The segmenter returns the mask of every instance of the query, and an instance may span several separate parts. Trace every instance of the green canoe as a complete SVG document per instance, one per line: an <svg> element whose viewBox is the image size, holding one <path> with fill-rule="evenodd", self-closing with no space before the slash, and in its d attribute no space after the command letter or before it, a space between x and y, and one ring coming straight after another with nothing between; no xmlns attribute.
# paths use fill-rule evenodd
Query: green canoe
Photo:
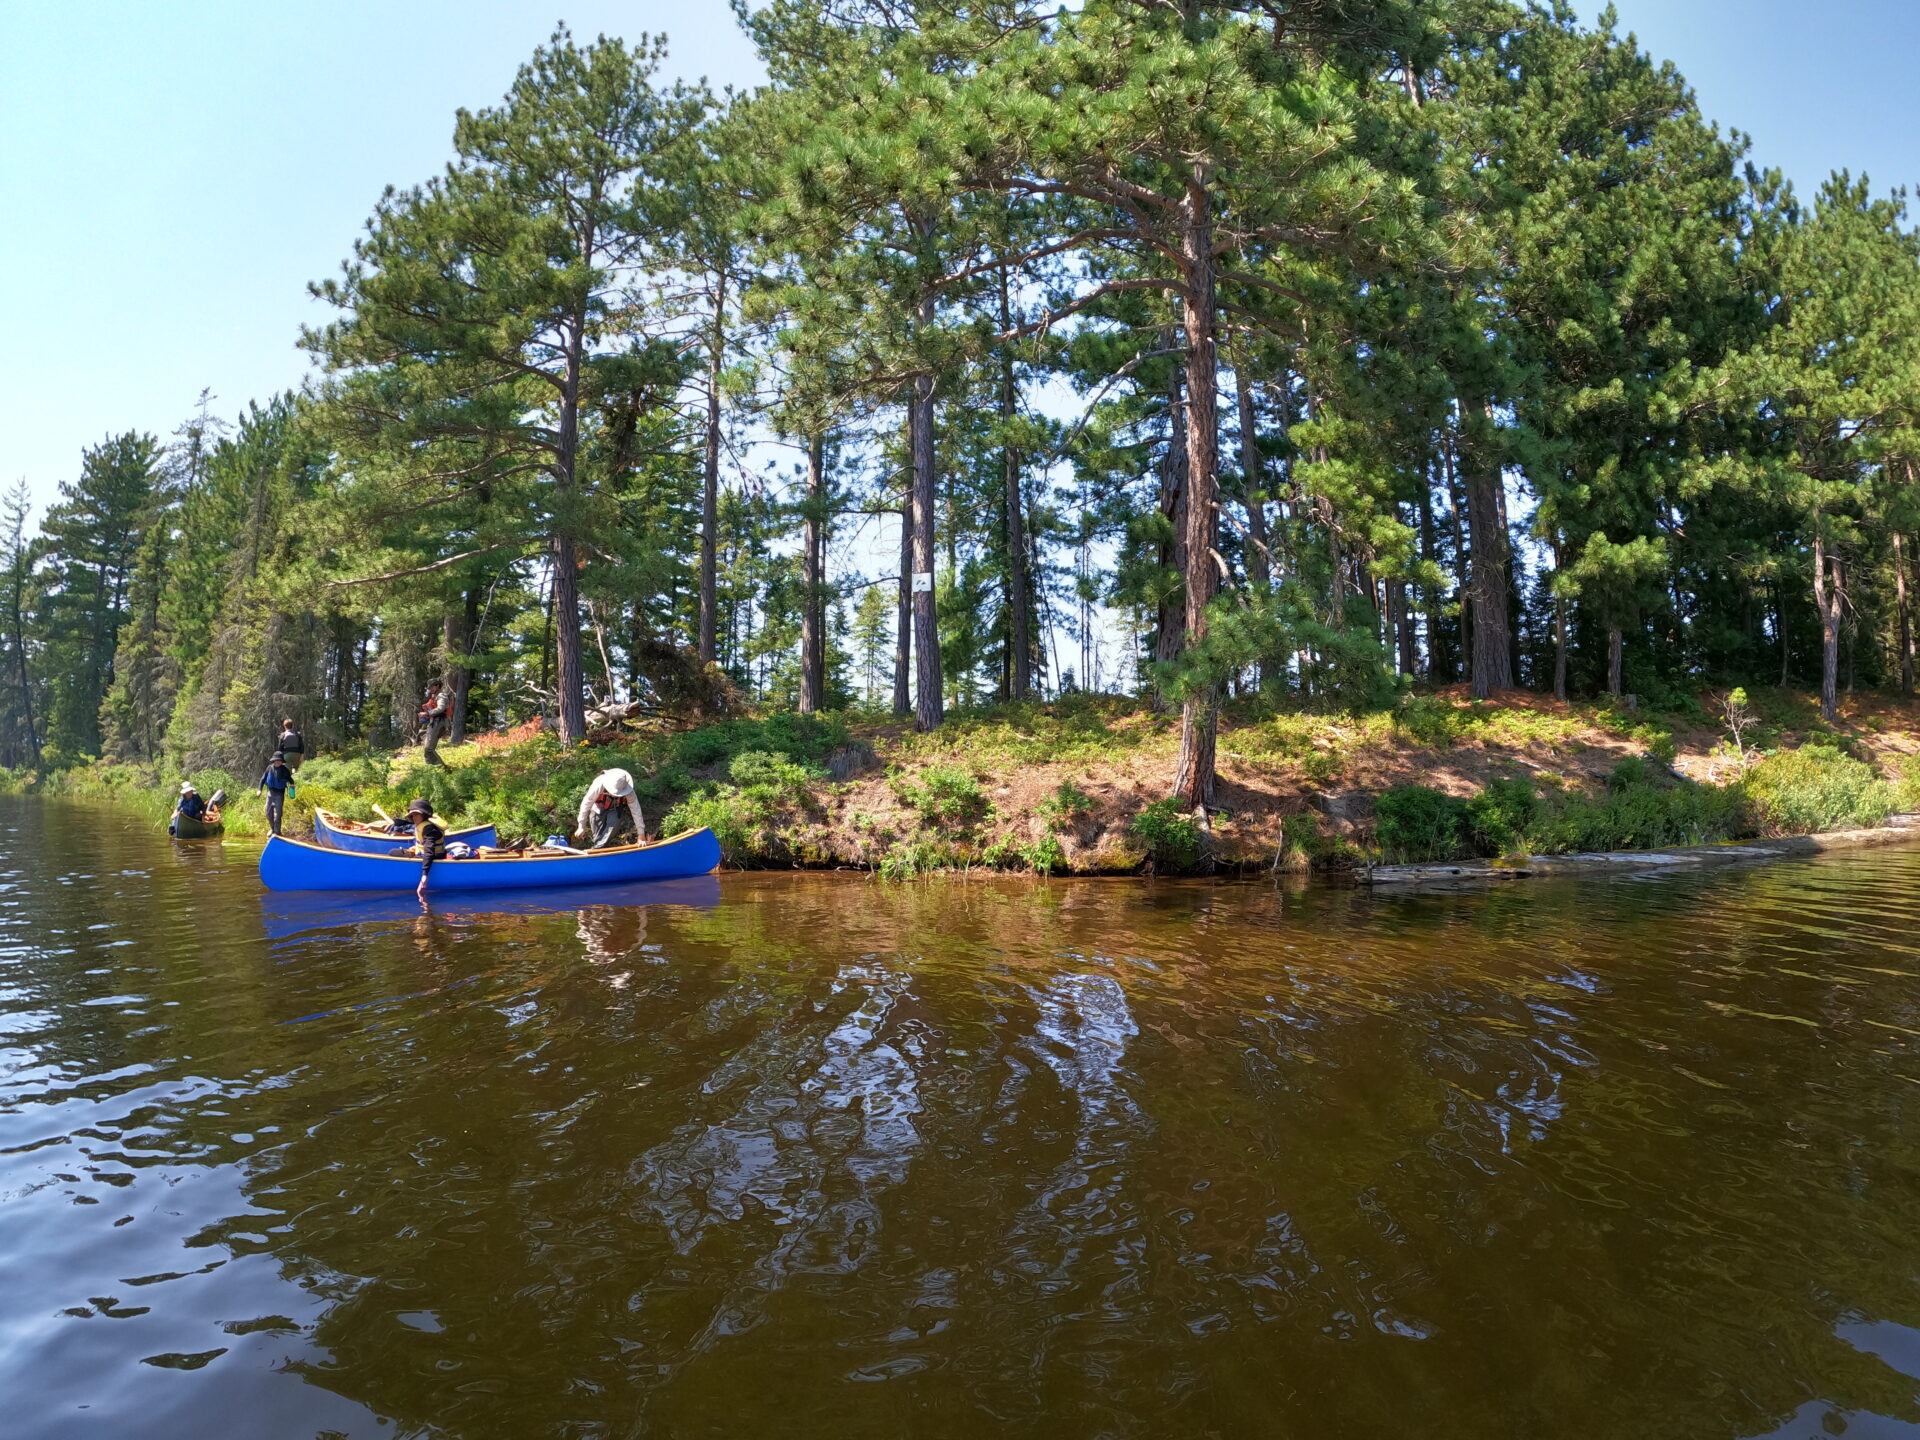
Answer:
<svg viewBox="0 0 1920 1440"><path fill-rule="evenodd" d="M219 836L224 828L217 809L209 809L207 819L196 820L176 813L173 817L172 832L175 838L184 839L209 838Z"/></svg>

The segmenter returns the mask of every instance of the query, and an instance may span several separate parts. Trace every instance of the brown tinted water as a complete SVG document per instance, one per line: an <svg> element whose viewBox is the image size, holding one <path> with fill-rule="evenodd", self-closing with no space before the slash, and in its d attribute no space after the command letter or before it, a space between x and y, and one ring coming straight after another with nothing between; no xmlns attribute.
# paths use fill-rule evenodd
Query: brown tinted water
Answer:
<svg viewBox="0 0 1920 1440"><path fill-rule="evenodd" d="M262 896L246 847L181 846L119 817L0 801L0 1434L10 1437L614 1436L1691 1437L1920 1436L1920 848L1727 873L1403 897L1326 887L948 881L891 889L854 876L736 875L598 904L573 895L495 911Z"/></svg>

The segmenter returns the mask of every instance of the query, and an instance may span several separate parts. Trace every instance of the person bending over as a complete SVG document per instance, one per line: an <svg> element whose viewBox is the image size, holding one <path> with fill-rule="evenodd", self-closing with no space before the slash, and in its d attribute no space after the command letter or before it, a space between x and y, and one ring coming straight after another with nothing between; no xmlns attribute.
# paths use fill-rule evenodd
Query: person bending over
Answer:
<svg viewBox="0 0 1920 1440"><path fill-rule="evenodd" d="M634 780L625 769L614 768L602 772L594 781L581 802L574 834L576 839L590 839L589 849L599 850L620 843L640 843L644 838L644 819L634 791Z"/></svg>
<svg viewBox="0 0 1920 1440"><path fill-rule="evenodd" d="M433 816L431 803L423 796L410 801L407 813L408 820L413 824L416 846L421 858L421 871L415 894L425 903L429 874L436 860L446 858L444 829Z"/></svg>

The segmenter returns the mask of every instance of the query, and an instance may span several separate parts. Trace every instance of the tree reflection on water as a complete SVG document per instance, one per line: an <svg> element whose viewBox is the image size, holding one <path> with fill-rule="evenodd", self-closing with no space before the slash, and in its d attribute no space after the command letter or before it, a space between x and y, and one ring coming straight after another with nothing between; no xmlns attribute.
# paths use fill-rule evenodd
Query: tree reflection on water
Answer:
<svg viewBox="0 0 1920 1440"><path fill-rule="evenodd" d="M1909 904L1920 855L1898 853L1714 877L1385 899L1333 888L956 882L889 887L846 876L727 876L705 897L335 916L260 908L238 870L158 871L82 898L67 878L94 860L49 824L0 899L10 927L6 1209L41 1259L0 1244L16 1346L0 1384L145 1418L144 1435L190 1434L240 1399L271 1433L510 1435L952 1434L1785 1436L1847 1424L1877 1435L1920 1424L1913 1040L1920 1031ZM261 915L184 944L166 916ZM138 1362L222 1350L192 1370Z"/></svg>

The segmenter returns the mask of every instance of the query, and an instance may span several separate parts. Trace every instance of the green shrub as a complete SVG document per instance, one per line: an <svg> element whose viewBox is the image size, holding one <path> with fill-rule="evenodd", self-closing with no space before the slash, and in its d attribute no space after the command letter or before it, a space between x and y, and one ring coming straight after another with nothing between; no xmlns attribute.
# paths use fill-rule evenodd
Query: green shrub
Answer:
<svg viewBox="0 0 1920 1440"><path fill-rule="evenodd" d="M1082 791L1070 781L1061 781L1054 794L1037 807L1039 815L1054 831L1072 827L1093 810L1095 805L1093 798Z"/></svg>
<svg viewBox="0 0 1920 1440"><path fill-rule="evenodd" d="M1300 763L1302 777L1313 784L1324 786L1335 782L1346 768L1347 756L1339 746L1323 750L1317 749L1303 758Z"/></svg>
<svg viewBox="0 0 1920 1440"><path fill-rule="evenodd" d="M672 834L704 828L712 829L726 859L736 864L757 855L760 826L749 801L738 791L715 789L689 796L665 815L661 823L662 834Z"/></svg>
<svg viewBox="0 0 1920 1440"><path fill-rule="evenodd" d="M710 783L698 789L662 817L662 833L672 834L687 829L712 828L727 860L738 864L771 857L777 849L776 826L783 813L812 802L812 786L821 777L818 770L778 752L744 751L734 755L727 766L732 784Z"/></svg>
<svg viewBox="0 0 1920 1440"><path fill-rule="evenodd" d="M1021 855L1027 865L1038 874L1065 873L1069 867L1064 849L1056 836L1049 834L1037 841L1021 848Z"/></svg>
<svg viewBox="0 0 1920 1440"><path fill-rule="evenodd" d="M1418 744L1434 748L1449 748L1458 740L1464 729L1462 712L1450 702L1438 696L1414 696L1405 701L1393 715L1394 725Z"/></svg>
<svg viewBox="0 0 1920 1440"><path fill-rule="evenodd" d="M816 762L848 739L844 724L837 716L780 712L758 719L745 718L719 722L680 734L672 740L671 759L687 767L713 766L747 752L765 752L801 762Z"/></svg>
<svg viewBox="0 0 1920 1440"><path fill-rule="evenodd" d="M1467 801L1462 811L1466 840L1478 853L1488 856L1504 856L1524 848L1524 840L1539 813L1540 802L1530 781L1517 779L1495 779L1479 794Z"/></svg>
<svg viewBox="0 0 1920 1440"><path fill-rule="evenodd" d="M1894 785L1894 802L1897 811L1901 813L1920 811L1920 755L1911 755L1904 758L1899 767L1899 776Z"/></svg>
<svg viewBox="0 0 1920 1440"><path fill-rule="evenodd" d="M734 784L767 804L795 806L807 803L812 797L812 786L824 777L823 772L776 752L748 751L734 756L729 765L729 775Z"/></svg>
<svg viewBox="0 0 1920 1440"><path fill-rule="evenodd" d="M1170 797L1152 803L1135 815L1129 825L1129 834L1134 841L1144 847L1156 864L1175 869L1190 869L1197 863L1201 853L1202 840L1198 824L1183 811L1180 800Z"/></svg>
<svg viewBox="0 0 1920 1440"><path fill-rule="evenodd" d="M1870 766L1827 745L1808 745L1796 750L1779 752L1761 759L1739 782L1757 823L1770 834L1799 834L1879 825L1896 805L1896 788L1877 777Z"/></svg>
<svg viewBox="0 0 1920 1440"><path fill-rule="evenodd" d="M958 853L946 843L926 837L917 837L894 844L882 856L876 869L882 879L893 881L909 880L931 872L955 866L960 860Z"/></svg>
<svg viewBox="0 0 1920 1440"><path fill-rule="evenodd" d="M1651 785L1653 773L1646 760L1640 757L1628 757L1618 762L1609 773L1606 784L1609 791L1619 792L1635 787Z"/></svg>
<svg viewBox="0 0 1920 1440"><path fill-rule="evenodd" d="M1402 863L1455 859L1461 854L1465 806L1458 800L1426 786L1406 785L1391 788L1380 795L1376 803L1376 841L1385 859Z"/></svg>
<svg viewBox="0 0 1920 1440"><path fill-rule="evenodd" d="M1001 836L989 843L978 855L978 862L983 866L999 869L1009 869L1023 861L1022 848L1009 836Z"/></svg>
<svg viewBox="0 0 1920 1440"><path fill-rule="evenodd" d="M360 756L326 755L309 760L297 771L297 781L300 787L322 788L339 792L352 792L384 789L391 762L386 756L364 755Z"/></svg>
<svg viewBox="0 0 1920 1440"><path fill-rule="evenodd" d="M902 780L896 781L894 789L901 801L921 814L924 823L961 828L970 827L986 817L990 807L987 797L970 771L954 766L933 766L922 772L918 783Z"/></svg>
<svg viewBox="0 0 1920 1440"><path fill-rule="evenodd" d="M1537 853L1570 853L1632 849L1657 849L1675 845L1713 843L1749 833L1743 797L1733 788L1696 785L1690 782L1664 787L1638 781L1613 785L1596 801L1576 795L1550 795L1543 800L1527 835L1530 849Z"/></svg>

